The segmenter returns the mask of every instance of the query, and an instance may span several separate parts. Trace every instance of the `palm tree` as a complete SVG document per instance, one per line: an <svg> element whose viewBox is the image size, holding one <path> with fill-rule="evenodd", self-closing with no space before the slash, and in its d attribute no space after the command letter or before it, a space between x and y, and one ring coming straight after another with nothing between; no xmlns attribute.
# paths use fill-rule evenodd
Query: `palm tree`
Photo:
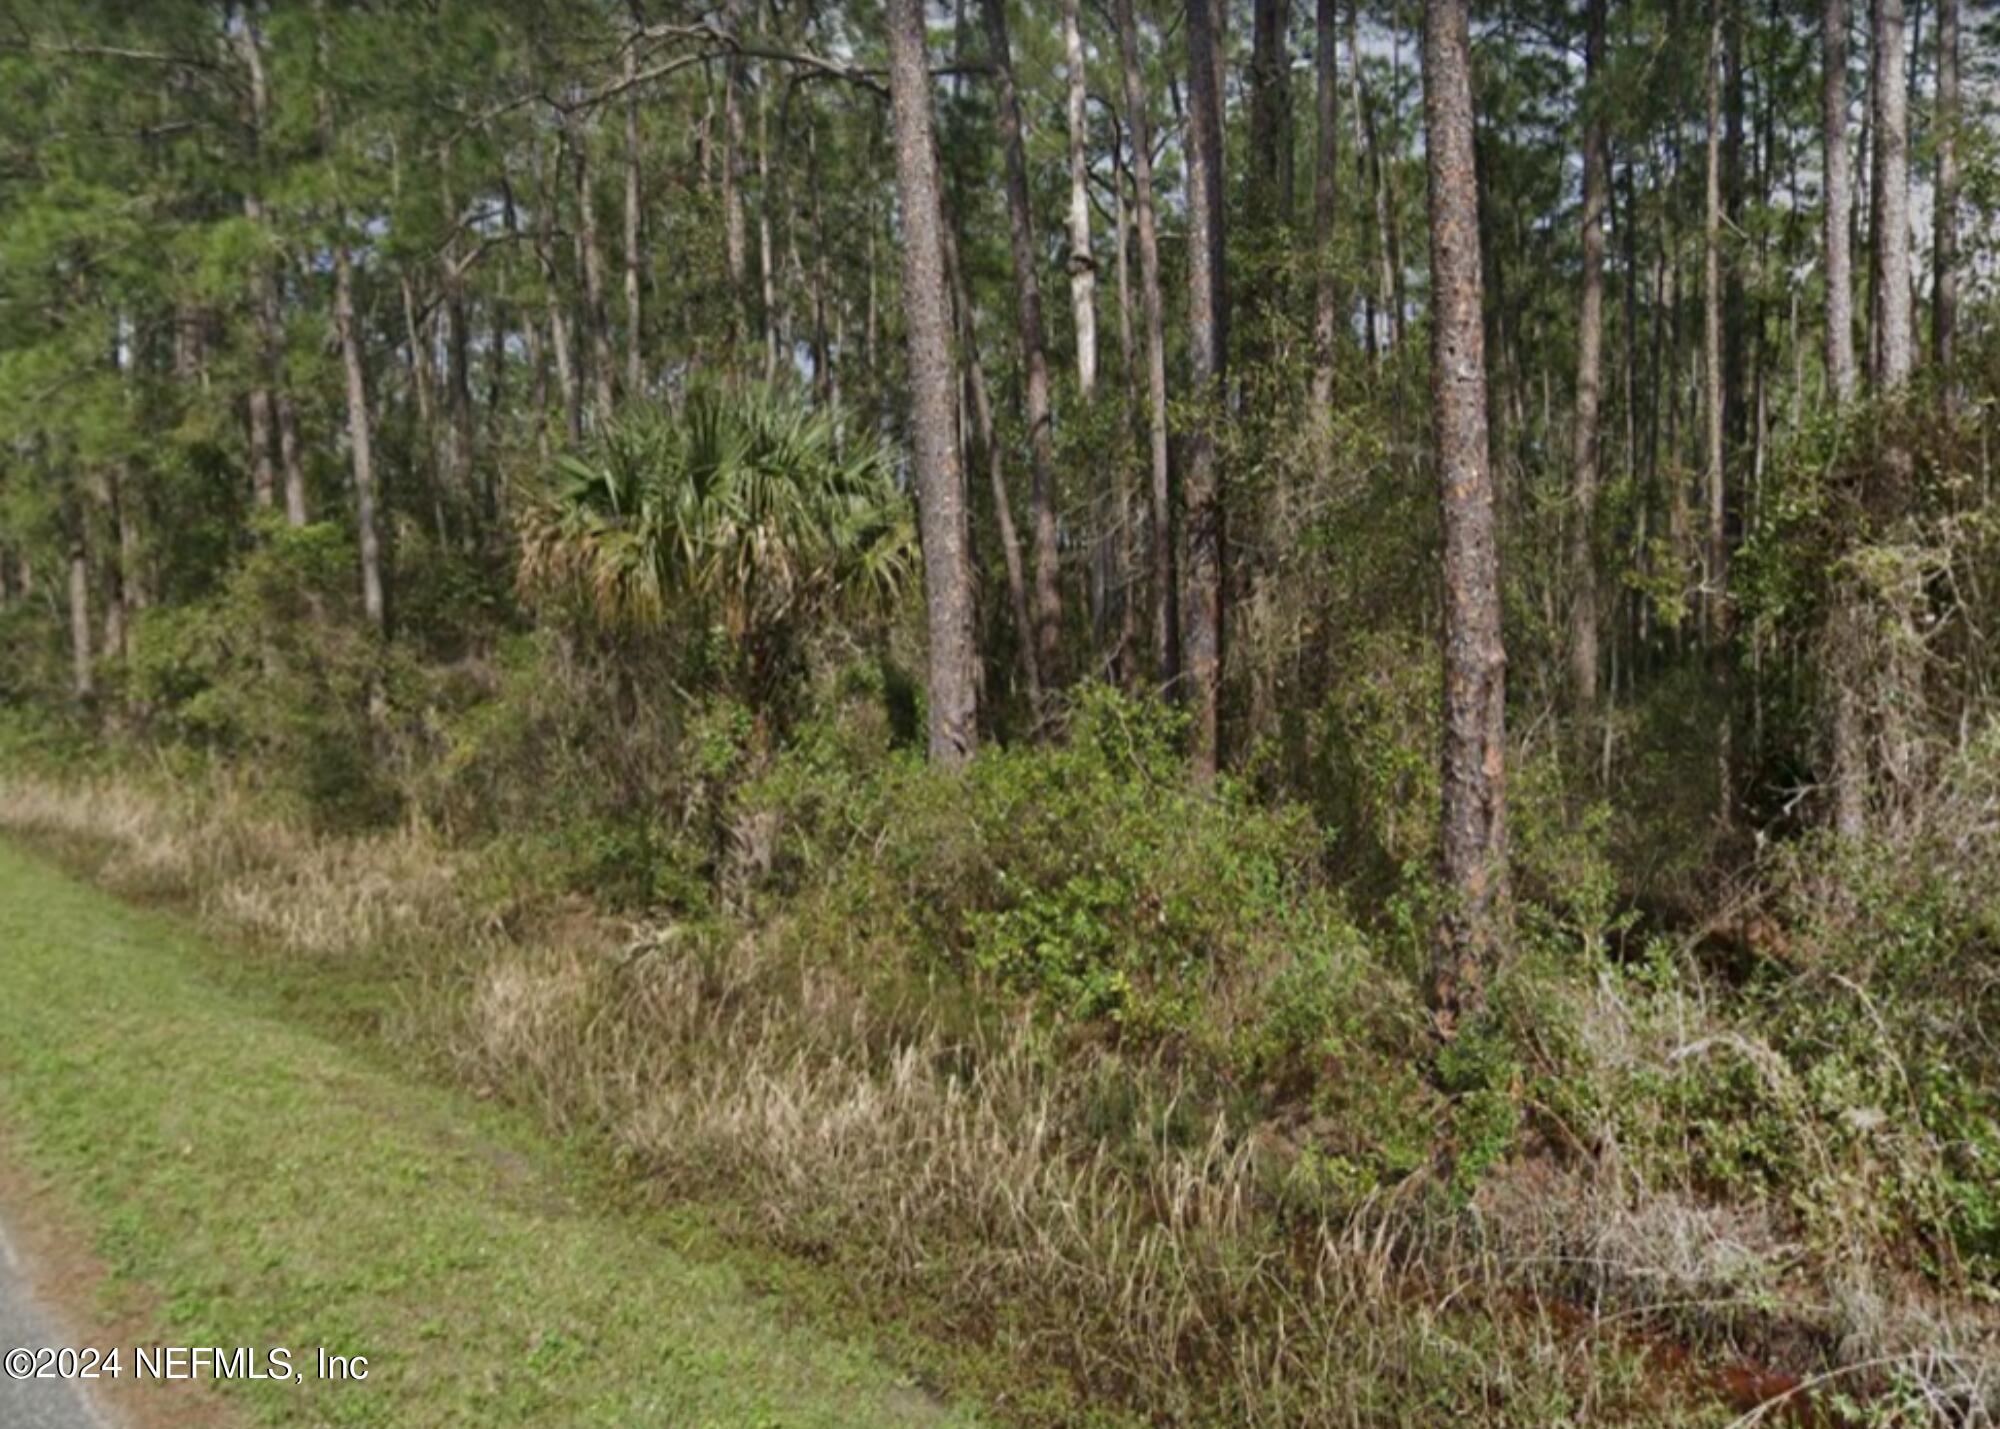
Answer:
<svg viewBox="0 0 2000 1429"><path fill-rule="evenodd" d="M838 415L757 385L726 391L698 389L678 411L642 406L604 424L582 452L559 459L554 490L527 504L521 522L520 586L531 599L559 601L606 632L719 629L727 637L742 695L761 715L793 666L798 636L822 614L893 601L917 565L911 510L884 447L843 436Z"/></svg>

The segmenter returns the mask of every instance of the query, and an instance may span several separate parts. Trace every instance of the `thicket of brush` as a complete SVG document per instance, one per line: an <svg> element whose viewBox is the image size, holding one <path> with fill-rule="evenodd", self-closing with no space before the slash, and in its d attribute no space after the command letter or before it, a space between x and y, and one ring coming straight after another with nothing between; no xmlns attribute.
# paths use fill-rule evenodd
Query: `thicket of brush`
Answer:
<svg viewBox="0 0 2000 1429"><path fill-rule="evenodd" d="M1816 1403L1874 1423L1987 1422L2000 1389L2000 1345L1988 1307L2000 1279L2000 1018L2000 727L1989 720L1927 745L1923 794L1891 831L1859 845L1814 833L1756 843L1721 882L1730 836L1682 810L1707 798L1706 707L1671 682L1620 717L1649 754L1622 775L1634 797L1609 802L1524 720L1515 753L1516 944L1487 1021L1438 1052L1418 996L1435 896L1427 871L1435 797L1430 679L1413 639L1384 634L1353 643L1336 696L1291 737L1318 773L1302 784L1257 763L1205 790L1184 779L1175 711L1095 685L1072 693L1058 740L993 750L956 775L922 763L897 630L875 644L820 630L780 718L689 677L718 658L700 637L602 638L558 622L469 653L340 642L345 573L314 530L261 545L198 616L141 645L128 677L145 724L108 745L54 718L16 714L8 726L0 826L61 849L130 893L186 898L259 944L399 984L380 1036L599 1145L656 1195L710 1205L743 1237L826 1268L853 1308L959 1347L941 1363L1026 1420L1202 1423L1715 1423L1803 1379Z"/></svg>

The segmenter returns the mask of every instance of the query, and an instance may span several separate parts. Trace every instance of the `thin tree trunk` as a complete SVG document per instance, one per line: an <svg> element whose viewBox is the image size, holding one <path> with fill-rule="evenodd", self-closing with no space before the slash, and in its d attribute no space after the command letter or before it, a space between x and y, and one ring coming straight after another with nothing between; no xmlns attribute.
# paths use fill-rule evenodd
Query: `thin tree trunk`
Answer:
<svg viewBox="0 0 2000 1429"><path fill-rule="evenodd" d="M1483 1008L1485 982L1501 945L1507 872L1504 733L1505 652L1502 644L1494 490L1488 461L1480 237L1466 0L1426 0L1423 76L1427 131L1433 300L1431 386L1444 533L1444 741L1442 753L1441 864L1448 904L1438 924L1431 993L1439 1034L1447 1039Z"/></svg>
<svg viewBox="0 0 2000 1429"><path fill-rule="evenodd" d="M1853 331L1850 211L1853 207L1847 139L1847 58L1848 24L1846 0L1824 0L1822 23L1824 61L1822 109L1825 210L1823 219L1825 275L1827 290L1825 350L1828 390L1840 408L1853 399L1857 381Z"/></svg>
<svg viewBox="0 0 2000 1429"><path fill-rule="evenodd" d="M335 275L334 320L344 371L348 430L355 496L364 613L369 625L379 633L386 630L386 612L372 444L372 427L353 294L352 260L343 234L332 243Z"/></svg>
<svg viewBox="0 0 2000 1429"><path fill-rule="evenodd" d="M829 267L828 239L825 224L817 137L818 131L809 114L807 138L811 236L813 247L813 260L808 270L813 317L813 347L814 389L819 401L828 405L834 405L837 389L833 368L828 325L829 295L833 288Z"/></svg>
<svg viewBox="0 0 2000 1429"><path fill-rule="evenodd" d="M1285 31L1290 0L1253 0L1249 152L1250 220L1253 228L1265 229L1277 226L1286 217L1282 207L1282 151L1285 146L1290 100Z"/></svg>
<svg viewBox="0 0 2000 1429"><path fill-rule="evenodd" d="M386 634L387 617L372 440L372 428L360 334L354 299L353 266L346 233L347 217L343 202L336 197L334 211L335 233L331 244L334 272L333 320L343 368L352 477L355 493L358 548L364 615L372 631ZM322 85L317 96L321 146L330 153L334 150L334 120L330 96ZM323 69L327 64L324 0L315 0L318 60Z"/></svg>
<svg viewBox="0 0 2000 1429"><path fill-rule="evenodd" d="M1398 284L1390 251L1391 211L1386 172L1369 95L1365 82L1358 36L1358 17L1361 0L1353 0L1349 10L1347 35L1358 150L1357 166L1365 153L1371 185L1376 229L1376 296L1382 310L1384 331L1380 334L1383 350L1396 345L1401 314L1395 299ZM1376 323L1369 322L1370 344L1377 340Z"/></svg>
<svg viewBox="0 0 2000 1429"><path fill-rule="evenodd" d="M295 399L287 389L280 389L276 395L275 408L279 440L280 462L283 474L287 524L295 529L308 525L309 515Z"/></svg>
<svg viewBox="0 0 2000 1429"><path fill-rule="evenodd" d="M251 304L255 335L254 380L248 395L249 439L254 501L261 510L275 506L276 482L273 389L276 385L280 351L278 303L270 256L259 254L251 264ZM244 217L267 243L271 239L262 196L264 152L269 111L268 81L262 57L262 37L253 13L245 10L237 38L250 80L252 173L243 196Z"/></svg>
<svg viewBox="0 0 2000 1429"><path fill-rule="evenodd" d="M978 670L964 480L955 433L949 300L945 272L941 202L936 166L931 90L925 46L924 0L889 0L887 19L896 165L902 208L903 290L909 358L912 445L924 559L929 650L929 752L934 763L957 766L976 749Z"/></svg>
<svg viewBox="0 0 2000 1429"><path fill-rule="evenodd" d="M1038 666L1045 683L1056 684L1060 652L1061 602L1058 578L1058 532L1055 505L1055 461L1048 371L1044 341L1041 294L1037 274L1037 246L1030 202L1021 116L1013 73L1003 0L981 0L996 85L1015 285L1017 335L1022 356L1032 475L1035 640Z"/></svg>
<svg viewBox="0 0 2000 1429"><path fill-rule="evenodd" d="M616 364L608 329L604 269L597 216L584 135L572 122L564 126L574 164L578 218L578 249L584 286L583 323L590 345L594 415L601 421L613 412Z"/></svg>
<svg viewBox="0 0 2000 1429"><path fill-rule="evenodd" d="M1189 426L1186 492L1188 573L1185 621L1185 650L1194 704L1192 762L1197 780L1213 779L1220 765L1220 704L1223 649L1224 512L1214 430L1223 406L1226 362L1225 242L1223 212L1222 97L1216 78L1217 31L1214 0L1188 0L1188 220L1189 334L1193 412Z"/></svg>
<svg viewBox="0 0 2000 1429"><path fill-rule="evenodd" d="M1063 0L1062 20L1067 88L1068 153L1070 186L1068 216L1068 267L1075 332L1079 395L1086 404L1094 397L1098 363L1095 299L1096 270L1092 247L1088 187L1088 132L1085 54L1080 18L1080 0Z"/></svg>
<svg viewBox="0 0 2000 1429"><path fill-rule="evenodd" d="M974 419L974 434L986 461L1001 550L1010 610L1030 708L1039 713L1042 707L1042 687L1024 562L1007 483L1005 453L999 438L989 386L978 347L975 318L956 238L948 225L944 231L945 256L955 303L958 329Z"/></svg>
<svg viewBox="0 0 2000 1429"><path fill-rule="evenodd" d="M764 381L768 384L775 381L780 363L780 349L786 338L780 318L777 276L775 266L771 214L773 206L769 142L767 86L760 75L757 96L757 141L756 166L758 185L758 241L760 290L765 357Z"/></svg>
<svg viewBox="0 0 2000 1429"><path fill-rule="evenodd" d="M1937 142L1934 229L1933 349L1938 368L1941 399L1948 419L1956 414L1958 403L1954 370L1957 326L1959 161L1957 133L1960 121L1959 0L1940 0L1938 17Z"/></svg>
<svg viewBox="0 0 2000 1429"><path fill-rule="evenodd" d="M1135 421L1138 413L1136 357L1133 317L1133 296L1130 272L1131 206L1127 199L1127 181L1130 167L1125 163L1121 143L1114 167L1114 270L1119 312L1118 330L1122 380L1125 388L1128 408Z"/></svg>
<svg viewBox="0 0 2000 1429"><path fill-rule="evenodd" d="M1114 492L1118 566L1112 582L1119 602L1119 635L1113 673L1121 685L1130 686L1136 669L1140 639L1138 601L1139 568L1134 536L1137 517L1133 499L1131 471L1122 453L1116 465ZM1128 247L1131 233L1130 210L1126 197L1123 157L1115 167L1115 271L1118 297L1121 370L1129 421L1135 422L1139 411Z"/></svg>
<svg viewBox="0 0 2000 1429"><path fill-rule="evenodd" d="M1339 139L1338 0L1316 0L1316 136L1314 204L1315 298L1313 406L1310 421L1327 430L1333 398L1340 311L1334 243L1339 197Z"/></svg>
<svg viewBox="0 0 2000 1429"><path fill-rule="evenodd" d="M562 296L554 243L558 197L556 183L550 180L539 143L530 148L537 194L536 252L545 278L545 308L558 383L564 409L566 430L572 443L580 440L582 432L582 396L574 365L575 350ZM557 163L559 169L561 149L557 149Z"/></svg>
<svg viewBox="0 0 2000 1429"><path fill-rule="evenodd" d="M1164 312L1147 106L1132 0L1114 0L1126 100L1126 122L1132 154L1142 309L1147 357L1147 391L1151 481L1150 487L1155 676L1164 688L1178 681L1180 667L1179 588L1168 426Z"/></svg>
<svg viewBox="0 0 2000 1429"><path fill-rule="evenodd" d="M88 704L96 695L95 670L90 622L89 567L85 520L80 503L71 495L68 524L69 568L68 601L71 644L73 693L78 702Z"/></svg>
<svg viewBox="0 0 2000 1429"><path fill-rule="evenodd" d="M125 578L129 526L125 512L120 467L115 462L104 469L100 493L104 509L104 527L113 539L103 562L104 607L102 652L107 659L124 660L128 655L128 607Z"/></svg>
<svg viewBox="0 0 2000 1429"><path fill-rule="evenodd" d="M1606 0L1590 0L1587 19L1582 156L1582 276L1578 324L1578 361L1573 428L1573 506L1569 560L1572 605L1570 613L1570 678L1579 749L1593 747L1599 682L1599 628L1596 559L1596 517L1599 477L1606 199L1609 181L1604 96L1601 91Z"/></svg>
<svg viewBox="0 0 2000 1429"><path fill-rule="evenodd" d="M732 48L724 63L723 147L721 169L721 194L724 219L725 259L726 273L739 325L738 342L748 337L747 242L747 221L742 192L744 133L741 93L745 65L740 53ZM725 0L723 24L732 37L740 34L744 0Z"/></svg>
<svg viewBox="0 0 2000 1429"><path fill-rule="evenodd" d="M637 89L627 89L625 109L624 292L626 315L626 354L625 381L628 399L637 400L644 392L644 332L642 318L642 220L641 157ZM636 74L636 46L627 47L625 62L625 81L630 86Z"/></svg>
<svg viewBox="0 0 2000 1429"><path fill-rule="evenodd" d="M1711 638L1721 637L1726 621L1727 555L1725 529L1725 402L1724 303L1721 253L1723 212L1721 94L1723 35L1722 0L1713 0L1706 69L1707 136L1704 238L1704 389L1706 528L1704 548L1704 624Z"/></svg>
<svg viewBox="0 0 2000 1429"><path fill-rule="evenodd" d="M452 181L450 147L445 145L439 151L440 194L445 215L454 232L441 254L444 333L444 386L447 422L446 455L437 503L442 511L447 498L464 501L469 511L475 459L476 425L471 373L471 317L462 274L456 255L459 210ZM440 519L439 540L446 539L445 523Z"/></svg>

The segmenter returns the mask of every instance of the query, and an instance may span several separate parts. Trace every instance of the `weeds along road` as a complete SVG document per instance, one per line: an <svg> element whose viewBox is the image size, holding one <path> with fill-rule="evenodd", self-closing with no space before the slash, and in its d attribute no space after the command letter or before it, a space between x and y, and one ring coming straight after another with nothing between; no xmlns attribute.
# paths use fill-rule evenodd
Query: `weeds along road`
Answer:
<svg viewBox="0 0 2000 1429"><path fill-rule="evenodd" d="M308 1028L244 976L222 976L228 957L170 918L131 909L0 840L0 1150L15 1174L57 1204L97 1270L90 1293L56 1309L86 1344L112 1333L130 1342L252 1350L268 1372L282 1349L296 1374L215 1385L225 1421L282 1425L816 1426L971 1425L975 1417L910 1387L871 1353L806 1324L745 1284L741 1270L696 1250L698 1233L602 1206L562 1155L507 1113L410 1078ZM95 1426L80 1400L33 1418L0 1388L0 1426ZM0 1352L47 1333L30 1306L0 1298ZM366 1359L366 1379L318 1374L317 1351Z"/></svg>

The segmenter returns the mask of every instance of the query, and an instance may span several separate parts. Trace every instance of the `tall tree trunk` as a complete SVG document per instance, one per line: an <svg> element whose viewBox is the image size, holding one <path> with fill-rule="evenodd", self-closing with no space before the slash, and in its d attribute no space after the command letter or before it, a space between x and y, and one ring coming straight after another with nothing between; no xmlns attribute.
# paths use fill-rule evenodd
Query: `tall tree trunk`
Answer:
<svg viewBox="0 0 2000 1429"><path fill-rule="evenodd" d="M1494 492L1488 460L1480 235L1466 0L1426 0L1423 77L1426 116L1433 299L1431 388L1444 539L1443 711L1441 865L1448 903L1437 929L1431 996L1439 1033L1447 1038L1483 1007L1485 982L1501 945L1507 870L1505 803L1505 655L1502 641Z"/></svg>
<svg viewBox="0 0 2000 1429"><path fill-rule="evenodd" d="M372 428L353 292L352 262L344 233L336 237L333 246L335 284L334 320L344 373L348 431L355 498L364 613L370 626L379 633L386 631L386 607L377 509L377 494L372 445Z"/></svg>
<svg viewBox="0 0 2000 1429"><path fill-rule="evenodd" d="M594 415L601 421L613 412L616 364L608 329L604 268L597 215L584 134L573 122L565 122L565 132L574 164L578 220L577 246L584 286L583 321L584 333L590 343Z"/></svg>
<svg viewBox="0 0 2000 1429"><path fill-rule="evenodd" d="M346 232L348 219L343 200L334 198L332 250L334 277L333 321L343 369L352 476L356 503L357 537L364 615L372 631L386 634L387 614L372 443L372 427L360 333L354 298L353 265ZM316 96L321 146L328 154L335 151L335 123L330 95L322 83ZM317 61L324 73L329 63L324 0L315 0Z"/></svg>
<svg viewBox="0 0 2000 1429"><path fill-rule="evenodd" d="M1907 92L1904 65L1904 0L1874 0L1873 101L1875 207L1878 219L1873 237L1873 267L1880 332L1876 355L1875 384L1882 395L1893 395L1907 383L1914 363L1912 314L1909 285L1908 158ZM1894 442L1887 461L1893 478L1899 481L1907 477L1908 453Z"/></svg>
<svg viewBox="0 0 2000 1429"><path fill-rule="evenodd" d="M1119 604L1119 637L1113 672L1120 684L1130 687L1139 658L1138 563L1134 536L1137 514L1133 500L1131 470L1121 454L1116 466L1114 489L1117 568L1112 582ZM1115 273L1119 307L1120 362L1128 419L1135 422L1139 411L1132 308L1133 302L1128 251L1131 231L1130 208L1126 198L1125 167L1121 156L1115 167Z"/></svg>
<svg viewBox="0 0 2000 1429"><path fill-rule="evenodd" d="M1012 67L1003 0L981 0L996 85L1015 285L1017 335L1022 355L1032 474L1035 642L1042 679L1051 686L1058 682L1061 624L1055 484L1056 476L1048 370L1044 344L1041 294L1036 270L1037 246L1031 209L1021 116Z"/></svg>
<svg viewBox="0 0 2000 1429"><path fill-rule="evenodd" d="M1194 408L1189 430L1186 490L1188 574L1185 618L1185 651L1194 704L1192 761L1197 780L1212 779L1220 766L1220 706L1223 651L1224 513L1214 429L1223 407L1226 352L1225 244L1223 210L1222 96L1217 80L1216 57L1220 41L1215 0L1188 0L1188 215L1189 337Z"/></svg>
<svg viewBox="0 0 2000 1429"><path fill-rule="evenodd" d="M1824 0L1822 22L1824 65L1822 97L1822 136L1825 201L1823 225L1825 276L1827 291L1825 357L1828 391L1838 406L1844 407L1855 395L1857 379L1853 331L1850 213L1853 209L1847 136L1847 65L1848 19L1846 0Z"/></svg>
<svg viewBox="0 0 2000 1429"><path fill-rule="evenodd" d="M1727 555L1725 525L1725 411L1726 404L1722 246L1723 206L1721 86L1724 48L1722 0L1711 0L1711 19L1706 66L1707 143L1705 181L1704 260L1704 391L1706 526L1704 548L1704 624L1712 639L1721 637L1726 619Z"/></svg>
<svg viewBox="0 0 2000 1429"><path fill-rule="evenodd" d="M1938 16L1937 145L1934 228L1933 351L1938 368L1941 398L1947 417L1955 416L1958 404L1954 368L1957 320L1959 163L1958 158L1958 131L1960 120L1959 0L1940 0Z"/></svg>
<svg viewBox="0 0 2000 1429"><path fill-rule="evenodd" d="M742 190L744 131L741 92L746 62L733 47L724 62L723 150L721 168L721 195L724 219L725 267L739 327L738 342L748 340L747 241L747 222ZM740 35L745 0L725 0L722 23L733 38Z"/></svg>
<svg viewBox="0 0 2000 1429"><path fill-rule="evenodd" d="M1062 20L1067 88L1068 153L1070 186L1068 214L1068 267L1075 332L1079 395L1087 403L1094 397L1097 377L1098 357L1095 299L1095 269L1090 224L1086 58L1080 19L1080 0L1063 0Z"/></svg>
<svg viewBox="0 0 2000 1429"><path fill-rule="evenodd" d="M557 185L550 177L540 144L529 147L537 198L536 254L544 277L546 318L568 437L573 443L582 439L582 395L575 369L576 351L562 295L555 248ZM561 150L558 146L556 160L559 169Z"/></svg>
<svg viewBox="0 0 2000 1429"><path fill-rule="evenodd" d="M1126 124L1131 148L1142 310L1146 344L1152 572L1154 587L1154 631L1155 677L1168 688L1178 679L1180 667L1179 590L1175 521L1168 427L1164 313L1147 104L1132 0L1114 0L1126 101Z"/></svg>
<svg viewBox="0 0 2000 1429"><path fill-rule="evenodd" d="M775 381L780 362L781 346L788 344L789 335L781 318L771 219L773 201L770 158L767 87L760 72L757 94L757 137L756 166L758 186L758 241L760 292L765 353L765 380L767 384Z"/></svg>
<svg viewBox="0 0 2000 1429"><path fill-rule="evenodd" d="M1253 0L1250 117L1248 156L1251 225L1259 230L1275 227L1288 216L1282 211L1283 167L1281 152L1287 141L1290 98L1285 29L1291 0Z"/></svg>
<svg viewBox="0 0 2000 1429"><path fill-rule="evenodd" d="M254 501L261 510L275 506L277 484L273 395L280 358L279 309L271 257L260 253L251 264L251 306L255 334L254 377L248 396L249 439ZM243 204L245 218L264 242L272 241L262 196L264 152L269 111L268 80L262 57L262 36L253 12L245 10L237 36L250 81L252 175L245 188Z"/></svg>
<svg viewBox="0 0 2000 1429"><path fill-rule="evenodd" d="M1400 285L1390 237L1393 225L1387 173L1368 89L1365 84L1358 34L1358 17L1361 0L1352 0L1349 10L1347 36L1350 64L1350 81L1357 134L1357 167L1365 154L1371 186L1376 230L1376 296L1385 319L1380 337L1385 349L1396 345L1402 315L1397 297ZM1367 327L1371 345L1377 340L1376 325L1372 320Z"/></svg>
<svg viewBox="0 0 2000 1429"><path fill-rule="evenodd" d="M945 257L956 309L957 323L973 414L974 434L987 465L1011 616L1030 708L1038 713L1042 708L1042 690L1034 624L1028 594L1025 566L1007 482L1005 452L999 438L990 388L977 343L976 320L955 235L948 224L944 230Z"/></svg>
<svg viewBox="0 0 2000 1429"><path fill-rule="evenodd" d="M1310 421L1326 428L1334 392L1336 353L1341 319L1334 244L1339 198L1339 139L1338 0L1316 0L1316 136L1314 205L1315 297L1313 405Z"/></svg>
<svg viewBox="0 0 2000 1429"><path fill-rule="evenodd" d="M1896 659L1883 657L1881 627L1909 617L1895 591L1871 590L1852 572L1843 574L1835 591L1824 662L1833 702L1832 754L1836 829L1846 839L1866 833L1877 762L1871 755L1879 747L1891 774L1898 774L1908 723L1895 707L1916 692L1896 687ZM1906 387L1914 361L1909 257L1907 76L1905 69L1903 0L1874 0L1870 121L1873 140L1871 174L1871 372L1878 397L1893 399ZM1883 518L1894 518L1909 502L1912 458L1898 415L1887 420L1872 505ZM1876 710L1883 726L1879 745L1868 736L1869 715Z"/></svg>
<svg viewBox="0 0 2000 1429"><path fill-rule="evenodd" d="M440 256L444 342L444 386L447 426L445 446L446 459L438 476L434 500L440 511L447 509L447 501L464 503L468 514L473 510L471 495L475 462L476 425L471 372L471 315L463 274L457 254L460 214L453 183L450 145L443 145L438 154L439 192L449 234ZM438 520L440 541L447 539L446 522Z"/></svg>
<svg viewBox="0 0 2000 1429"><path fill-rule="evenodd" d="M416 434L419 446L431 459L425 465L432 504L435 536L441 547L448 541L448 524L443 502L443 486L436 476L440 467L436 451L439 430L435 418L435 403L433 395L432 344L428 323L419 319L414 279L406 270L400 275L399 282L409 374L409 390L414 398L416 411Z"/></svg>
<svg viewBox="0 0 2000 1429"><path fill-rule="evenodd" d="M968 759L976 747L978 671L964 481L955 430L949 303L945 272L941 199L934 150L934 125L925 40L924 0L889 0L887 18L896 165L903 215L903 297L907 332L912 444L924 558L929 655L929 754L935 763L954 766Z"/></svg>
<svg viewBox="0 0 2000 1429"><path fill-rule="evenodd" d="M104 511L104 528L112 537L102 565L104 599L102 652L107 659L123 660L129 655L128 634L128 604L125 577L130 528L124 505L120 466L114 462L104 469L99 493Z"/></svg>
<svg viewBox="0 0 2000 1429"><path fill-rule="evenodd" d="M1601 92L1606 0L1590 0L1587 17L1582 154L1582 277L1578 323L1578 360L1573 428L1573 506L1569 560L1571 593L1570 630L1570 678L1579 749L1591 748L1599 683L1599 627L1596 561L1596 514L1599 478L1606 200L1609 183L1605 97Z"/></svg>
<svg viewBox="0 0 2000 1429"><path fill-rule="evenodd" d="M89 703L96 695L95 669L90 622L89 565L85 518L81 506L72 493L68 502L67 525L69 573L68 596L73 692L78 702Z"/></svg>
<svg viewBox="0 0 2000 1429"><path fill-rule="evenodd" d="M637 400L644 392L644 333L642 319L642 279L643 263L642 236L641 152L636 88L627 88L624 119L625 161L624 216L624 292L626 315L626 355L625 378L628 399ZM636 46L626 48L625 83L632 85L636 75Z"/></svg>
<svg viewBox="0 0 2000 1429"><path fill-rule="evenodd" d="M279 440L280 463L283 474L287 524L295 529L308 525L309 517L302 452L299 435L296 403L288 389L280 389L276 395L275 407Z"/></svg>
<svg viewBox="0 0 2000 1429"><path fill-rule="evenodd" d="M817 135L818 127L809 113L807 139L811 237L814 256L809 271L813 320L813 383L816 396L822 404L834 405L838 385L831 365L834 347L830 343L828 321L829 296L835 287L830 272Z"/></svg>
<svg viewBox="0 0 2000 1429"><path fill-rule="evenodd" d="M1135 422L1138 414L1136 356L1133 317L1133 295L1130 272L1131 206L1127 198L1129 167L1124 160L1122 139L1114 140L1114 271L1119 313L1118 331L1122 380L1125 390L1128 409Z"/></svg>

